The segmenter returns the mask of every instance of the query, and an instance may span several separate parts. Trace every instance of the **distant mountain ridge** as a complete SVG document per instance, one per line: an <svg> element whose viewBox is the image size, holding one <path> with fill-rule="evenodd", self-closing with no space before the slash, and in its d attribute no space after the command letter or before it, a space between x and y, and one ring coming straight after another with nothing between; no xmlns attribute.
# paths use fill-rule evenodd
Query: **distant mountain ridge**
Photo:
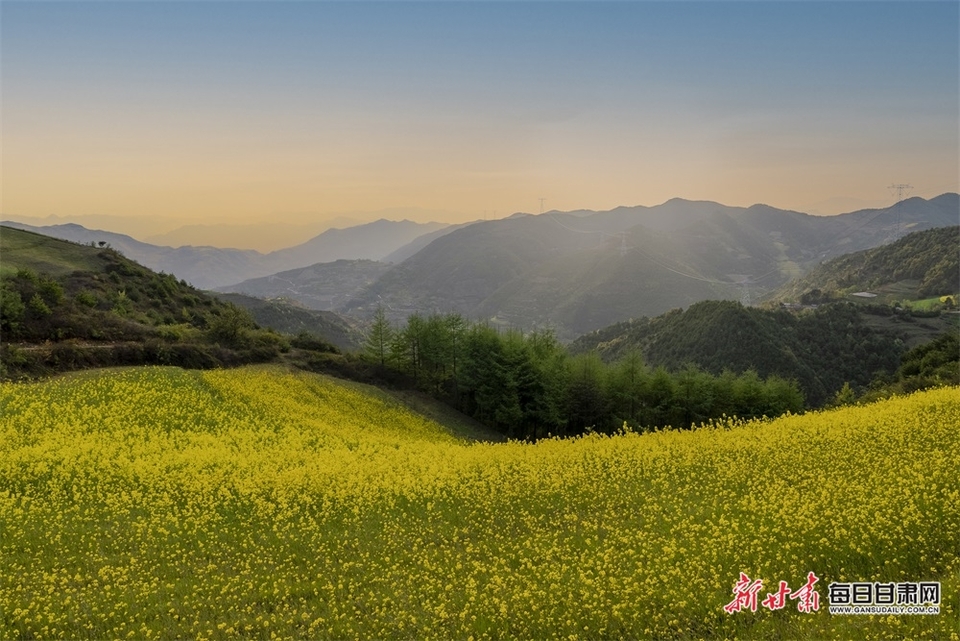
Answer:
<svg viewBox="0 0 960 641"><path fill-rule="evenodd" d="M910 198L894 206L823 217L766 206L732 207L713 202L673 199L655 207L620 207L607 211L549 212L539 215L517 213L508 218L456 226L381 221L343 230L330 230L299 246L267 254L208 248L162 248L125 245L106 237L114 246L151 267L179 275L189 271L195 283L268 297L291 296L290 279L304 299L336 270L344 287L326 292L326 302L300 300L306 305L369 320L380 305L392 320L401 321L412 313L456 312L503 327L535 328L552 327L564 341L624 319L653 316L706 299L737 299L752 303L834 256L882 245L912 231L955 225L960 217L960 196L951 192L932 199ZM345 253L354 258L388 258L396 263L359 288L353 286L368 277L362 264L329 266ZM90 231L80 242L104 239ZM295 280L283 273L299 269Z"/></svg>
<svg viewBox="0 0 960 641"><path fill-rule="evenodd" d="M101 230L90 230L75 224L69 224L39 227L13 222L3 222L7 226L84 244L104 242L150 269L172 274L198 287L207 289L228 285L298 267L342 259L379 259L403 247L420 236L446 227L446 223L416 223L409 221L378 221L345 229L330 229L299 245L263 255L257 251L187 246L174 248L153 245L139 241L129 236Z"/></svg>
<svg viewBox="0 0 960 641"><path fill-rule="evenodd" d="M887 209L862 211L830 217L818 217L761 205L733 208L712 202L675 199L656 207L622 207L605 212L547 213L476 223L441 236L391 270L339 311L368 318L380 304L397 321L415 312L456 312L504 326L527 328L553 326L562 338L571 338L621 320L655 315L705 299L754 299L803 274L825 259L889 242L902 232L956 224L960 203L958 194L945 194L933 199L911 198Z"/></svg>
<svg viewBox="0 0 960 641"><path fill-rule="evenodd" d="M162 233L142 236L141 241L155 245L177 247L190 245L255 250L263 254L300 244L303 238L311 238L331 228L342 228L360 225L363 221L340 218L313 224L280 222L236 224L200 224L184 225Z"/></svg>

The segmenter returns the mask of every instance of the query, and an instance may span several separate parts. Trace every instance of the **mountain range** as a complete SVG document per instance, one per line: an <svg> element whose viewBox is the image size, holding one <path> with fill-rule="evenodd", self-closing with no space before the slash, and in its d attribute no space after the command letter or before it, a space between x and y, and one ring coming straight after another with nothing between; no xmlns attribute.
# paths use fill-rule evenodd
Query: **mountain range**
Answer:
<svg viewBox="0 0 960 641"><path fill-rule="evenodd" d="M655 315L705 299L755 299L802 275L826 259L890 242L905 232L957 224L960 201L957 194L945 194L933 199L912 198L887 209L863 211L823 218L761 205L746 208L730 207L715 203L672 200L658 207L624 207L604 212L550 212L539 216L524 215L462 227L435 240L414 255L391 269L338 310L349 315L369 318L379 305L396 321L414 312L453 311L498 325L525 328L551 326L566 340L621 320Z"/></svg>
<svg viewBox="0 0 960 641"><path fill-rule="evenodd" d="M654 317L645 317L619 322L578 337L569 347L574 354L596 354L609 363L636 352L651 367L662 366L675 371L691 364L717 375L727 370L738 374L753 368L761 377L775 375L798 382L809 403L818 406L828 401L846 384L863 391L880 377L886 380L894 374L906 349L918 349L945 336L956 342L958 322L955 299L960 287L960 226L949 226L914 232L890 244L837 257L822 264L772 294L772 303L750 308L733 301L707 300ZM942 349L922 363L936 370L942 365ZM895 292L902 297L894 301L881 293ZM882 292L863 297L865 291ZM811 304L793 305L798 299Z"/></svg>
<svg viewBox="0 0 960 641"><path fill-rule="evenodd" d="M519 214L503 219L456 226L380 221L343 230L330 230L298 246L266 254L208 247L159 247L74 226L29 229L81 242L104 240L144 264L204 287L259 296L295 298L308 307L332 310L367 320L382 306L391 320L401 321L414 312L456 312L500 326L525 328L552 327L563 340L630 318L653 316L706 299L756 300L833 257L886 244L912 231L958 224L960 199L954 192L930 199L910 198L891 207L823 217L761 205L732 207L709 201L672 200L655 207L621 207L607 211L548 212L540 215ZM385 261L380 266L358 258Z"/></svg>
<svg viewBox="0 0 960 641"><path fill-rule="evenodd" d="M40 227L14 222L2 222L7 226L84 244L103 242L132 259L153 270L171 274L200 288L209 289L316 263L335 261L341 259L365 259L378 260L396 251L421 236L447 227L445 223L417 223L406 220L397 222L382 219L377 221L344 229L330 229L298 245L265 254L251 250L242 250L203 246L166 247L143 242L126 235L100 230L90 230L76 224L66 224Z"/></svg>

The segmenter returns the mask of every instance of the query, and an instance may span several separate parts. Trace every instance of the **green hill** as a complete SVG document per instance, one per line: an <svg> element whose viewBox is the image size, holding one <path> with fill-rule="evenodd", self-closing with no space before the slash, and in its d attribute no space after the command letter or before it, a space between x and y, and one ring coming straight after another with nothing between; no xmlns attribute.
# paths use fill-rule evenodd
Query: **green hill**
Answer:
<svg viewBox="0 0 960 641"><path fill-rule="evenodd" d="M34 375L92 366L153 363L201 367L213 367L271 360L290 347L279 334L259 329L246 312L232 304L221 301L167 274L158 274L130 260L108 246L85 246L20 230L0 226L0 340L3 349L0 373L4 376Z"/></svg>
<svg viewBox="0 0 960 641"><path fill-rule="evenodd" d="M960 227L953 226L914 232L888 245L844 255L819 265L805 276L782 287L770 296L771 300L791 302L798 301L812 292L818 292L817 297L846 297L855 292L874 292L883 303L889 298L904 299L921 299L957 294L960 290Z"/></svg>
<svg viewBox="0 0 960 641"><path fill-rule="evenodd" d="M879 374L893 375L906 348L904 340L890 330L874 329L854 305L839 303L797 312L743 307L740 303L729 301L702 301L684 311L676 310L655 318L643 318L617 324L580 337L570 347L574 353L597 351L604 360L613 361L633 350L639 350L647 364L675 370L691 363L717 375L727 370L737 373L752 369L763 377L775 375L798 382L810 406L818 407L828 400L847 382L863 389Z"/></svg>
<svg viewBox="0 0 960 641"><path fill-rule="evenodd" d="M91 247L68 242L56 241L47 236L0 226L0 276L14 276L18 270L30 270L37 273L46 273L55 277L65 276L76 271L102 271L106 263L97 251L91 251Z"/></svg>
<svg viewBox="0 0 960 641"><path fill-rule="evenodd" d="M351 352L362 350L366 335L352 321L335 312L307 309L296 301L283 299L263 299L236 293L215 293L214 296L221 300L227 301L246 310L258 325L286 334L295 335L306 333L321 337L342 351Z"/></svg>

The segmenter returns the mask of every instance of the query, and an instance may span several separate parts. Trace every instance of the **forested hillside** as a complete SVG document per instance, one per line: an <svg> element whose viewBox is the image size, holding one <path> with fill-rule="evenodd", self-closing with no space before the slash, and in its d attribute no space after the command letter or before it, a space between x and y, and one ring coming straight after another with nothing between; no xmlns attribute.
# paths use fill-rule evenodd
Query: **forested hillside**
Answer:
<svg viewBox="0 0 960 641"><path fill-rule="evenodd" d="M284 334L297 335L304 333L320 337L345 353L361 350L365 339L365 334L354 321L334 312L308 309L297 303L284 298L267 300L241 294L227 293L215 293L215 297L233 304L246 310L257 324Z"/></svg>
<svg viewBox="0 0 960 641"><path fill-rule="evenodd" d="M960 333L955 329L942 334L935 339L915 347L903 355L900 366L895 375L880 377L872 383L869 389L859 394L847 385L840 390L834 400L834 405L869 402L895 395L907 394L919 390L942 386L960 386Z"/></svg>
<svg viewBox="0 0 960 641"><path fill-rule="evenodd" d="M914 232L891 244L838 257L815 268L807 275L785 286L772 295L773 300L797 301L806 293L817 290L828 296L836 296L854 292L873 290L905 281L911 281L912 298L921 298L957 294L960 290L960 227L954 226Z"/></svg>
<svg viewBox="0 0 960 641"><path fill-rule="evenodd" d="M891 374L896 371L905 348L903 340L894 333L872 328L855 305L840 303L799 311L748 308L731 301L703 301L683 311L677 310L655 318L643 318L617 324L581 337L570 346L575 354L595 351L606 361L613 361L637 349L649 365L678 369L690 363L716 375L728 370L737 373L752 369L762 376L775 375L798 382L810 406L821 406L846 383L864 388L879 374Z"/></svg>
<svg viewBox="0 0 960 641"><path fill-rule="evenodd" d="M158 274L132 261L108 246L85 246L3 226L0 237L0 377L33 376L86 367L140 364L167 364L198 368L207 368L273 360L292 347L290 341L278 333L258 327L245 310L200 291L168 274Z"/></svg>

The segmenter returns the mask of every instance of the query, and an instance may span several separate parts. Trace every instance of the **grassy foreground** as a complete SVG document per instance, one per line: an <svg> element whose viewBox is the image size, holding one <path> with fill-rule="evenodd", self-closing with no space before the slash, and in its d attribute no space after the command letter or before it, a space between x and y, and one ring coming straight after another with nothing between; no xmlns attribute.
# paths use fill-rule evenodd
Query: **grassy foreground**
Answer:
<svg viewBox="0 0 960 641"><path fill-rule="evenodd" d="M41 383L0 385L0 639L80 638L703 638L958 638L960 560L960 396L956 388L931 391L878 404L723 428L521 444L473 444L385 399L320 376L261 367L203 372L154 367L80 373ZM935 616L840 616L827 613L827 585L832 581L941 581L942 613ZM765 582L760 599L784 579L796 590L812 570L819 577L820 611L801 614L792 602L780 611L724 613L740 571Z"/></svg>

